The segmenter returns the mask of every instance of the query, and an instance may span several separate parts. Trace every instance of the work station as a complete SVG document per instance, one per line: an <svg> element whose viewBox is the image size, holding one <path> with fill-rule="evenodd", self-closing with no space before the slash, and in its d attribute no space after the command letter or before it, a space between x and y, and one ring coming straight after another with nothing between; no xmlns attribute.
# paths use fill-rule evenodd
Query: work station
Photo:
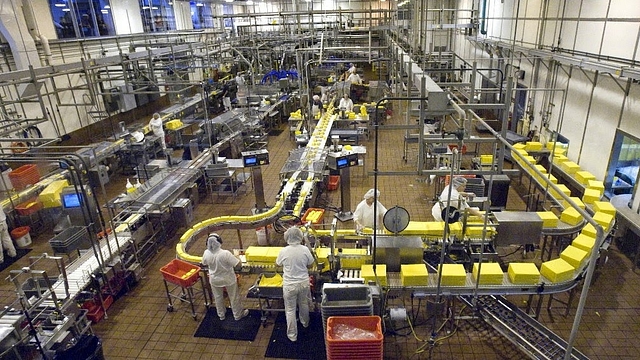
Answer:
<svg viewBox="0 0 640 360"><path fill-rule="evenodd" d="M572 359L637 358L637 298L640 279L640 199L638 193L640 90L635 49L639 21L630 14L631 0L612 0L606 5L556 1L517 3L493 0L323 1L8 0L0 8L0 200L5 222L0 221L0 360L8 359L365 359Z"/></svg>

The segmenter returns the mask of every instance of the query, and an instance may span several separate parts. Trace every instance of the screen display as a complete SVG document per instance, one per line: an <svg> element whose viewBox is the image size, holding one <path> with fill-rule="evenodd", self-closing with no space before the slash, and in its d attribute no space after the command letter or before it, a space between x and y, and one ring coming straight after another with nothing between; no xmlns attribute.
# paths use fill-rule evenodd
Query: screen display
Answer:
<svg viewBox="0 0 640 360"><path fill-rule="evenodd" d="M338 158L336 164L337 168L341 168L349 166L348 165L348 158Z"/></svg>
<svg viewBox="0 0 640 360"><path fill-rule="evenodd" d="M257 157L245 157L244 160L245 166L249 166L256 165L257 159Z"/></svg>
<svg viewBox="0 0 640 360"><path fill-rule="evenodd" d="M76 193L72 193L68 194L63 194L62 201L63 199L63 207L66 208L75 208L80 207L80 195Z"/></svg>

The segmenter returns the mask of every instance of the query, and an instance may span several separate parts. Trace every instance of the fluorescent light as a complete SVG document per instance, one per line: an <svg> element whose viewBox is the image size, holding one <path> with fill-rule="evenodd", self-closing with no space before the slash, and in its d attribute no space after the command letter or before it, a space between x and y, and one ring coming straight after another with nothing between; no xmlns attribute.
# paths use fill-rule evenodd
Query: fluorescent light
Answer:
<svg viewBox="0 0 640 360"><path fill-rule="evenodd" d="M198 7L202 7L205 5L202 3L196 3L196 6Z"/></svg>
<svg viewBox="0 0 640 360"><path fill-rule="evenodd" d="M233 0L223 0L226 2L233 2Z"/></svg>
<svg viewBox="0 0 640 360"><path fill-rule="evenodd" d="M103 10L102 8L101 13L106 14L110 13L109 12L108 10L104 9Z"/></svg>
<svg viewBox="0 0 640 360"><path fill-rule="evenodd" d="M66 7L66 4L62 3L57 3L53 6L58 7Z"/></svg>
<svg viewBox="0 0 640 360"><path fill-rule="evenodd" d="M158 10L158 7L154 6L150 9L154 10Z"/></svg>
<svg viewBox="0 0 640 360"><path fill-rule="evenodd" d="M69 8L65 8L61 10L64 12L68 12L71 10Z"/></svg>
<svg viewBox="0 0 640 360"><path fill-rule="evenodd" d="M249 0L245 3L248 5L252 5L255 3L251 0Z"/></svg>
<svg viewBox="0 0 640 360"><path fill-rule="evenodd" d="M143 6L142 9L144 10L148 10L149 8L149 6Z"/></svg>
<svg viewBox="0 0 640 360"><path fill-rule="evenodd" d="M105 4L104 9L110 9L110 5L106 5Z"/></svg>

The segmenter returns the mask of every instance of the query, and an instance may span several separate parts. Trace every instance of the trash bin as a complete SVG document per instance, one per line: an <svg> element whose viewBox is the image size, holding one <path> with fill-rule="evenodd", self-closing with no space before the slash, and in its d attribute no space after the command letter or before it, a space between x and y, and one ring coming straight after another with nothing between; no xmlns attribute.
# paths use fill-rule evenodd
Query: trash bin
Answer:
<svg viewBox="0 0 640 360"><path fill-rule="evenodd" d="M16 247L23 248L29 246L32 242L30 235L30 227L26 226L21 226L23 227L18 227L12 230L10 234L15 243Z"/></svg>
<svg viewBox="0 0 640 360"><path fill-rule="evenodd" d="M95 360L105 360L103 353L102 344L99 338L94 335L86 335L82 337L73 345L64 349L57 351L54 358L56 360L74 360L78 359Z"/></svg>

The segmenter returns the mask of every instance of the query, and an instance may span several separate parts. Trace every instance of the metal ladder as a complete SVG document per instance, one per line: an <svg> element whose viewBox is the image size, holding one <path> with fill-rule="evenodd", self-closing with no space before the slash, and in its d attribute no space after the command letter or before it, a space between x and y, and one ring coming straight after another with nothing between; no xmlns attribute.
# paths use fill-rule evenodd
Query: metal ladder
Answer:
<svg viewBox="0 0 640 360"><path fill-rule="evenodd" d="M533 359L564 359L567 346L567 342L504 298L500 296L478 296L477 303L479 313L486 322L526 353ZM572 350L571 359L587 359L589 358L574 348ZM471 307L472 304L472 296L461 296L460 298Z"/></svg>

